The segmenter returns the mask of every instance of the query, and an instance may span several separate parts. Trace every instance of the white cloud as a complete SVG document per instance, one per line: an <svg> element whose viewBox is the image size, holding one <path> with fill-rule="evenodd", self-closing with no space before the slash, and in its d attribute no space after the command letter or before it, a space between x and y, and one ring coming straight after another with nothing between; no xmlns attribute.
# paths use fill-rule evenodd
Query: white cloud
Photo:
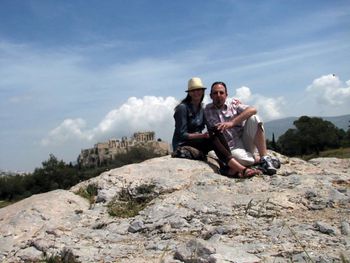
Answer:
<svg viewBox="0 0 350 263"><path fill-rule="evenodd" d="M236 91L236 95L235 97L244 102L244 101L248 101L247 102L251 99L252 94L249 88L245 86L241 86L243 87L237 89Z"/></svg>
<svg viewBox="0 0 350 263"><path fill-rule="evenodd" d="M109 112L95 129L93 133L95 137L99 138L107 136L126 136L130 135L134 132L139 131L151 130L156 132L156 136L168 140L174 127L173 120L173 116L172 118L174 108L178 102L174 97L165 97L146 96L141 99L134 97L129 98L126 103L120 107Z"/></svg>
<svg viewBox="0 0 350 263"><path fill-rule="evenodd" d="M324 104L332 106L338 105L342 105L350 102L350 81L348 81L344 84L339 78L339 77L333 74L328 74L314 80L311 85L309 85L306 89L312 96L316 98L316 101L322 105Z"/></svg>
<svg viewBox="0 0 350 263"><path fill-rule="evenodd" d="M265 121L281 118L283 117L283 114L282 109L285 104L285 101L283 97L273 98L268 98L264 96L260 95L256 95L255 97L255 101L254 106L258 109L258 113L263 119Z"/></svg>
<svg viewBox="0 0 350 263"><path fill-rule="evenodd" d="M86 129L86 122L80 118L76 119L66 119L60 125L49 132L48 136L41 141L42 146L57 145L78 141L84 141L93 144L99 141L105 141L111 138L120 138L123 136L130 136L137 131L155 131L156 137L166 141L171 142L172 135L174 128L174 121L173 117L174 109L178 102L174 97L165 97L146 96L142 98L131 97L121 106L108 112L98 125L91 129ZM241 87L236 91L237 96L243 103L247 103L258 108L259 114L265 121L281 117L280 108L283 103L283 98L268 98L258 94L252 95L249 87ZM204 103L212 102L206 94Z"/></svg>
<svg viewBox="0 0 350 263"><path fill-rule="evenodd" d="M67 119L62 122L59 126L49 132L49 135L45 138L41 140L41 144L44 146L53 145L58 145L70 140L76 139L91 140L92 136L87 133L89 132L83 132L82 130L85 126L86 125L84 120L79 118L77 119Z"/></svg>
<svg viewBox="0 0 350 263"><path fill-rule="evenodd" d="M258 111L258 115L262 117L264 121L281 118L283 116L282 109L285 103L284 99L283 97L271 98L266 97L260 94L252 94L251 89L245 86L242 86L236 90L235 97L239 99L242 103L250 105L256 107Z"/></svg>
<svg viewBox="0 0 350 263"><path fill-rule="evenodd" d="M110 111L96 127L89 130L85 129L85 121L81 119L66 119L56 128L49 132L48 136L41 141L42 146L57 145L77 140L83 140L95 143L100 140L106 140L113 137L121 138L123 136L130 136L137 131L146 131L151 130L156 132L156 136L165 140L170 141L174 127L173 112L174 108L178 102L175 98L171 97L164 98L162 97L146 96L141 99L134 97L129 98L126 103L116 109Z"/></svg>

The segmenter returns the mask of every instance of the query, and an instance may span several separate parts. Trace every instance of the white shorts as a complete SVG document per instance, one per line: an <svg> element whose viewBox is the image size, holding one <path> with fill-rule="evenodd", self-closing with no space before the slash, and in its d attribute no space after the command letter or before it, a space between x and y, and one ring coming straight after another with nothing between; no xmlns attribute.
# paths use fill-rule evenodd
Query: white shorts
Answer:
<svg viewBox="0 0 350 263"><path fill-rule="evenodd" d="M264 130L263 124L258 115L254 115L249 118L246 121L244 125L243 135L242 136L237 143L235 148L231 148L231 152L233 157L240 163L245 166L254 164L255 163L255 159L254 154L256 151L256 147L254 143L255 137L259 126Z"/></svg>

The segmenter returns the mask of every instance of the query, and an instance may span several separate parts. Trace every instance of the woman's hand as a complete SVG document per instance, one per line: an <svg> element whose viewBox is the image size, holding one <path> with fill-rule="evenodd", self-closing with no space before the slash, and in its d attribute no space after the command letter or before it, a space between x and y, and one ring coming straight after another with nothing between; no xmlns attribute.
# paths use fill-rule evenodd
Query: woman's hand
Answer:
<svg viewBox="0 0 350 263"><path fill-rule="evenodd" d="M196 139L205 139L209 138L209 133L207 132L205 133L192 133L188 134L188 138L189 140Z"/></svg>
<svg viewBox="0 0 350 263"><path fill-rule="evenodd" d="M208 139L210 137L208 132L204 132L206 133L203 133L203 138Z"/></svg>

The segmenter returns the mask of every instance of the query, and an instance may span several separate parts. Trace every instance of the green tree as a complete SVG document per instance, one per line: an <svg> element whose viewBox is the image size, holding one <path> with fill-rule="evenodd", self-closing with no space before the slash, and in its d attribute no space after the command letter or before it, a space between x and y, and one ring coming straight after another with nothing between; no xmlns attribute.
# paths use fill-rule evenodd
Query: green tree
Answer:
<svg viewBox="0 0 350 263"><path fill-rule="evenodd" d="M269 141L267 138L266 142L267 148L278 152L279 150L279 148L275 140L275 136L273 132L272 137L272 141Z"/></svg>
<svg viewBox="0 0 350 263"><path fill-rule="evenodd" d="M293 156L301 153L302 151L301 145L299 141L298 135L296 129L288 129L284 134L280 136L277 142L278 146L280 149L281 153L285 154L286 155Z"/></svg>
<svg viewBox="0 0 350 263"><path fill-rule="evenodd" d="M332 123L317 117L302 116L298 120L294 121L295 129L290 129L284 134L279 138L277 143L280 148L281 153L292 156L297 155L311 154L314 153L318 156L320 151L327 149L332 149L340 147L343 135L345 134Z"/></svg>
<svg viewBox="0 0 350 263"><path fill-rule="evenodd" d="M59 189L57 188L65 189L71 186L79 181L77 174L76 168L66 164L63 160L59 160L52 154L50 154L49 159L42 162L42 168L36 168L33 173L30 185L32 188L29 190L34 194L42 192L46 192L52 190Z"/></svg>
<svg viewBox="0 0 350 263"><path fill-rule="evenodd" d="M342 142L342 146L345 147L350 147L350 129L348 129L347 132L345 132Z"/></svg>
<svg viewBox="0 0 350 263"><path fill-rule="evenodd" d="M140 162L152 158L161 156L153 151L155 150L144 147L133 147L127 153L119 155L117 159L110 162L106 162L103 166L90 168L82 168L78 166L74 166L56 158L53 154L50 154L48 160L42 162L42 168L36 168L32 174L0 177L0 199L9 201L14 200L16 201L30 196L31 195L58 189L67 189L80 182L96 176L107 170L128 164Z"/></svg>

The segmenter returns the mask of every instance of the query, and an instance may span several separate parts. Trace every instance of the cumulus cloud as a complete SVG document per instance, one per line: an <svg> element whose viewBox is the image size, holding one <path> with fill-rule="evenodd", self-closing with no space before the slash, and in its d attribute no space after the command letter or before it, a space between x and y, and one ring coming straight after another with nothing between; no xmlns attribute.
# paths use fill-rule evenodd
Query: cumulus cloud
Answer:
<svg viewBox="0 0 350 263"><path fill-rule="evenodd" d="M328 74L314 80L311 85L306 88L306 91L316 98L316 101L321 104L324 104L332 106L338 105L342 105L350 102L350 79L344 83L339 79L339 77L333 74Z"/></svg>
<svg viewBox="0 0 350 263"><path fill-rule="evenodd" d="M172 117L174 108L178 102L174 97L165 97L146 96L141 99L134 97L129 98L126 103L120 107L109 112L93 131L95 137L100 138L106 135L113 135L123 136L131 134L132 132L150 130L155 131L157 137L169 138L174 126Z"/></svg>
<svg viewBox="0 0 350 263"><path fill-rule="evenodd" d="M243 87L237 89L236 92L236 97L240 100L244 102L245 101L250 101L252 94L249 88L245 86L241 86Z"/></svg>
<svg viewBox="0 0 350 263"><path fill-rule="evenodd" d="M111 138L120 138L123 136L130 136L137 131L155 131L156 137L171 142L172 135L174 128L174 121L173 117L174 109L178 102L174 97L165 97L145 96L142 98L130 97L126 102L119 107L108 112L102 120L93 128L87 130L86 123L83 119L66 119L60 125L49 132L48 136L41 141L42 146L55 145L60 145L71 142L82 141L89 142L93 144L99 141L105 141ZM236 97L246 103L257 107L259 114L265 121L277 118L281 116L281 107L284 103L283 98L268 98L258 94L253 95L248 87L242 87L236 90ZM204 100L204 104L211 102L211 100L207 94Z"/></svg>
<svg viewBox="0 0 350 263"><path fill-rule="evenodd" d="M41 144L44 146L53 145L58 145L70 140L75 139L90 140L92 137L92 135L89 135L89 132L84 132L83 129L86 125L85 121L83 119L77 118L79 119L67 119L62 122L59 126L50 131L47 137L41 140Z"/></svg>
<svg viewBox="0 0 350 263"><path fill-rule="evenodd" d="M256 107L258 111L258 114L266 121L281 118L283 115L282 109L285 103L284 97L271 98L264 96L260 94L252 94L251 89L245 86L242 86L236 90L235 97L242 101L242 103L250 105Z"/></svg>
<svg viewBox="0 0 350 263"><path fill-rule="evenodd" d="M146 96L142 98L131 97L122 105L118 108L114 109L107 113L100 123L95 127L91 129L86 129L86 124L84 120L80 119L66 119L56 128L49 132L48 136L41 141L42 146L62 144L69 141L82 140L88 141L95 143L100 140L106 140L113 137L119 138L123 136L131 136L133 132L140 131L147 131L151 130L156 132L156 136L165 140L170 140L172 132L174 128L173 113L174 108L178 102L174 97L165 97Z"/></svg>
<svg viewBox="0 0 350 263"><path fill-rule="evenodd" d="M258 114L262 117L264 121L267 121L275 119L282 118L283 114L282 109L285 104L285 100L283 97L271 98L266 97L261 95L257 95L255 99L255 100L254 104L258 110Z"/></svg>

